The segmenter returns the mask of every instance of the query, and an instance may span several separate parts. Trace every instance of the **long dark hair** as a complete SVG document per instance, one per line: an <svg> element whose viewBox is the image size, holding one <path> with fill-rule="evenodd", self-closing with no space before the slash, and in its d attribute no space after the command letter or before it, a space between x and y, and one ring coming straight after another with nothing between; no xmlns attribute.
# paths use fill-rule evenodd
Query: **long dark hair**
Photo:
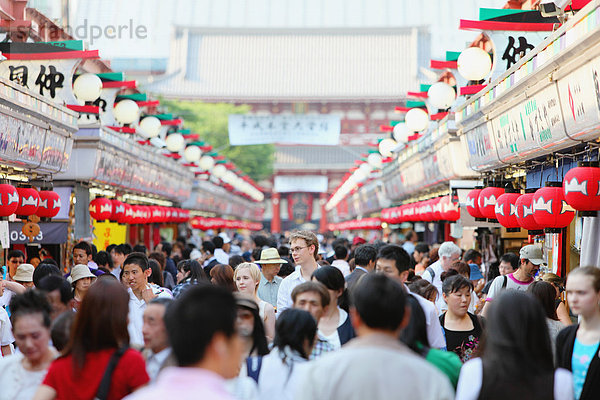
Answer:
<svg viewBox="0 0 600 400"><path fill-rule="evenodd" d="M349 298L345 283L344 276L338 268L331 266L324 266L317 269L313 272L312 277L326 286L330 290L343 290L342 294L337 301L338 306L348 312L349 308Z"/></svg>
<svg viewBox="0 0 600 400"><path fill-rule="evenodd" d="M129 336L127 328L129 295L121 283L113 279L100 279L91 286L81 304L75 320L70 340L63 355L71 355L73 359L73 365L74 371L80 372L85 362L86 354L105 349L116 349L129 343Z"/></svg>
<svg viewBox="0 0 600 400"><path fill-rule="evenodd" d="M494 398L508 398L517 394L522 398L534 398L537 390L546 383L546 379L551 379L554 369L551 345L545 314L540 304L531 294L510 290L503 293L495 299L491 305L487 319L486 330L487 334L480 348L483 365L483 387L487 387L486 394L494 393Z"/></svg>
<svg viewBox="0 0 600 400"><path fill-rule="evenodd" d="M303 358L308 359L309 355L305 352L304 345L307 339L312 346L315 340L317 329L317 324L311 314L306 311L297 309L286 309L279 316L276 322L275 331L275 337L273 342L273 346L282 350L287 346L300 354Z"/></svg>
<svg viewBox="0 0 600 400"><path fill-rule="evenodd" d="M269 353L268 343L267 343L265 331L262 319L260 315L258 307L247 307L238 303L238 307L243 308L252 312L254 319L254 324L252 334L252 346L249 352L250 356L255 350L259 356L263 356Z"/></svg>
<svg viewBox="0 0 600 400"><path fill-rule="evenodd" d="M159 262L157 260L153 259L149 259L148 264L152 272L148 279L148 283L153 283L161 287L164 286L163 282L163 278Z"/></svg>
<svg viewBox="0 0 600 400"><path fill-rule="evenodd" d="M558 321L559 320L556 311L556 290L553 285L547 282L541 281L535 281L529 285L527 291L537 298L544 310L546 317L550 319Z"/></svg>
<svg viewBox="0 0 600 400"><path fill-rule="evenodd" d="M187 259L180 261L177 265L178 271L183 271L184 273L191 272L188 276L183 279L181 283L187 282L194 283L207 280L207 278L202 266L198 261L194 260Z"/></svg>
<svg viewBox="0 0 600 400"><path fill-rule="evenodd" d="M430 346L427 334L426 319L425 315L417 299L411 295L406 298L411 311L409 324L403 329L400 336L400 340L418 354L425 356L429 350Z"/></svg>

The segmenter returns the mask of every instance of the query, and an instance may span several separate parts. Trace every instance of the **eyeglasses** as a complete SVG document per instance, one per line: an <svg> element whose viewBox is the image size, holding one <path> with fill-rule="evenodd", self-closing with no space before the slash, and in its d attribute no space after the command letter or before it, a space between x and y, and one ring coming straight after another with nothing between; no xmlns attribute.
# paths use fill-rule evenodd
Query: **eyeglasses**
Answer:
<svg viewBox="0 0 600 400"><path fill-rule="evenodd" d="M292 254L293 253L297 253L301 251L300 250L307 248L309 247L307 246L305 247L295 247L291 249Z"/></svg>

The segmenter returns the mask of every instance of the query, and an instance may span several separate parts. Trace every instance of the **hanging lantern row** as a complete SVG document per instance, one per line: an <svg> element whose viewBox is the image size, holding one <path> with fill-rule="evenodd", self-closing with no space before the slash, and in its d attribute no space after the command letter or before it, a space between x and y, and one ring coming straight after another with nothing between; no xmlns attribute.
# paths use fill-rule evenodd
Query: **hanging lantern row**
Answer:
<svg viewBox="0 0 600 400"><path fill-rule="evenodd" d="M331 231L354 230L377 230L381 229L381 225L382 221L381 218L375 218L366 218L341 222L339 223L333 223L328 225L328 229Z"/></svg>
<svg viewBox="0 0 600 400"><path fill-rule="evenodd" d="M190 218L188 210L178 208L161 206L154 206L132 205L122 202L116 199L109 199L100 197L91 201L89 206L90 216L97 221L107 221L116 222L122 224L129 224L133 225L138 224L163 223L186 223Z"/></svg>
<svg viewBox="0 0 600 400"><path fill-rule="evenodd" d="M460 219L460 210L457 196L451 196L447 196L439 197L432 199L404 205L397 207L383 209L381 213L381 219L385 222L393 224L398 224L404 222L420 222L449 221L453 222Z"/></svg>
<svg viewBox="0 0 600 400"><path fill-rule="evenodd" d="M7 217L13 214L21 217L25 217L33 215L43 218L50 218L54 217L59 213L61 206L60 196L56 192L45 190L38 191L37 189L30 187L15 187L9 184L0 184L0 217Z"/></svg>
<svg viewBox="0 0 600 400"><path fill-rule="evenodd" d="M547 182L545 187L538 189L534 192L522 194L518 193L505 193L504 189L495 187L472 190L467 197L467 210L469 214L477 219L486 218L492 222L498 222L503 226L509 229L522 228L528 230L530 234L541 234L543 229L548 233L556 233L570 224L575 215L575 210L565 198L563 186L560 182ZM492 219L489 210L493 203L494 214Z"/></svg>
<svg viewBox="0 0 600 400"><path fill-rule="evenodd" d="M212 229L244 229L248 230L257 231L263 229L263 224L256 222L250 222L238 220L230 220L218 218L193 217L190 222L192 228L201 230L206 231Z"/></svg>

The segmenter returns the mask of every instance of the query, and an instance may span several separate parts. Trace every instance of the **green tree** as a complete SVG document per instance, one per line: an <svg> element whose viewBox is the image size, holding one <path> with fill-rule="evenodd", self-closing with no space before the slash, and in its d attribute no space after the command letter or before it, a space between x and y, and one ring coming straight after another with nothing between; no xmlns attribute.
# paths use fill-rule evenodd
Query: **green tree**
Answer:
<svg viewBox="0 0 600 400"><path fill-rule="evenodd" d="M275 150L274 145L261 145L233 146L229 145L228 128L228 115L233 114L246 114L250 109L248 105L237 106L226 103L206 103L195 101L175 101L162 99L161 104L167 107L168 111L183 118L185 122L185 127L200 135L200 139L211 145L220 155L224 155L246 174L256 181L265 179L272 175Z"/></svg>

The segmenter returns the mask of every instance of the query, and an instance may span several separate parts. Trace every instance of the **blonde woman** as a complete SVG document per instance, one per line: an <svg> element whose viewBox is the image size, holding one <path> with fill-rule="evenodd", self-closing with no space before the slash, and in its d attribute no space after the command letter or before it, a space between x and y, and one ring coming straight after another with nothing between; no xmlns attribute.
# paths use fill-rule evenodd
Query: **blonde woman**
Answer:
<svg viewBox="0 0 600 400"><path fill-rule="evenodd" d="M265 328L265 332L268 340L272 342L275 331L275 312L272 305L258 297L257 292L260 281L261 272L257 264L245 262L238 265L234 272L234 276L233 279L238 291L253 298L259 306L259 314L263 322Z"/></svg>

